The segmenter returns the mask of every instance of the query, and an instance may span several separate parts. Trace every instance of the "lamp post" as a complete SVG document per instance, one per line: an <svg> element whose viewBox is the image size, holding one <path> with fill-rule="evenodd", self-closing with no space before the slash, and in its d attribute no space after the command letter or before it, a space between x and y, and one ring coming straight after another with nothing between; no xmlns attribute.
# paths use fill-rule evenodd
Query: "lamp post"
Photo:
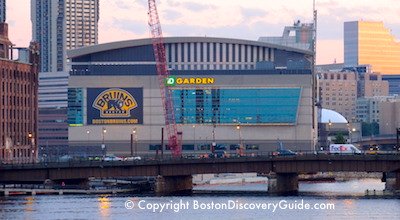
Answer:
<svg viewBox="0 0 400 220"><path fill-rule="evenodd" d="M107 156L106 155L106 151L105 140L105 135L107 131L105 127L103 127L102 130L102 142L101 149L102 147L103 157Z"/></svg>
<svg viewBox="0 0 400 220"><path fill-rule="evenodd" d="M328 123L328 127L327 140L327 146L328 144L327 148L329 149L329 146L331 142L330 138L330 134L332 123L329 119Z"/></svg>
<svg viewBox="0 0 400 220"><path fill-rule="evenodd" d="M353 127L351 130L350 135L350 143L353 143L353 139L352 141L354 135L353 134L357 131L356 128Z"/></svg>
<svg viewBox="0 0 400 220"><path fill-rule="evenodd" d="M30 148L29 146L29 153L31 156L31 161L34 162L34 156L35 152L33 148L33 135L30 131L28 134L29 144Z"/></svg>
<svg viewBox="0 0 400 220"><path fill-rule="evenodd" d="M241 127L239 123L236 127L237 131L238 129L239 141L239 146L241 149L242 145L242 141L241 132Z"/></svg>
<svg viewBox="0 0 400 220"><path fill-rule="evenodd" d="M131 137L131 153L133 157L133 146L132 148L133 142L133 137L135 141L135 156L137 156L137 144L138 140L137 135L137 131L136 127L135 127L132 132Z"/></svg>
<svg viewBox="0 0 400 220"><path fill-rule="evenodd" d="M193 139L194 147L194 151L196 148L196 125L192 125L193 129L193 135L194 135Z"/></svg>
<svg viewBox="0 0 400 220"><path fill-rule="evenodd" d="M216 126L214 122L213 126L212 135L213 142L212 140L211 150L212 154L214 154L216 146L215 134L215 130Z"/></svg>
<svg viewBox="0 0 400 220"><path fill-rule="evenodd" d="M88 130L86 130L87 136L87 140L89 143L90 137L90 131Z"/></svg>

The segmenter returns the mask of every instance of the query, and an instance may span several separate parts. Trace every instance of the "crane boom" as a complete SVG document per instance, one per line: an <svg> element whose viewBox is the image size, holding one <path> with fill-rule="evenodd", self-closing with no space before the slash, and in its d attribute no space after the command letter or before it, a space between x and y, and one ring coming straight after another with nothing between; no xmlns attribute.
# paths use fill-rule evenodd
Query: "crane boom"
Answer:
<svg viewBox="0 0 400 220"><path fill-rule="evenodd" d="M172 93L171 89L165 86L165 81L169 76L169 72L167 67L166 54L162 32L161 26L158 14L155 0L148 0L148 5L149 25L151 34L154 53L156 63L156 67L161 94L164 109L165 123L167 133L168 137L168 144L171 150L174 157L179 157L181 154L181 133L178 132L175 117Z"/></svg>

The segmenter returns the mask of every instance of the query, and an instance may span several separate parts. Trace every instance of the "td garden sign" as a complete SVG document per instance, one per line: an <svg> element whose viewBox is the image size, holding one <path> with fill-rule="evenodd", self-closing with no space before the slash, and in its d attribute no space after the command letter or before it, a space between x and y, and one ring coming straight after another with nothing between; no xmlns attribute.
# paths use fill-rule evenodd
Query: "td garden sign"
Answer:
<svg viewBox="0 0 400 220"><path fill-rule="evenodd" d="M203 85L214 84L215 82L215 78L207 77L178 77L170 76L165 79L165 85L167 86L186 85Z"/></svg>

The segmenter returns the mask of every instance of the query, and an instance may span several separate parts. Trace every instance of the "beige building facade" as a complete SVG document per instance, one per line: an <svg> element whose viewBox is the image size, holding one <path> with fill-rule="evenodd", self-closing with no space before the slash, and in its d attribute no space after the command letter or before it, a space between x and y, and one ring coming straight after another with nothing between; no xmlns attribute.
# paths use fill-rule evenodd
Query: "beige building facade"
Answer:
<svg viewBox="0 0 400 220"><path fill-rule="evenodd" d="M380 112L379 116L380 124L379 122L380 134L383 135L391 135L396 134L396 128L400 128L400 97L396 97L398 98L391 99L381 103L379 107L379 112Z"/></svg>
<svg viewBox="0 0 400 220"><path fill-rule="evenodd" d="M352 121L355 117L356 106L357 92L357 85L356 74L353 72L322 72L320 74L319 89L322 108L329 109L336 111L343 115L348 121Z"/></svg>

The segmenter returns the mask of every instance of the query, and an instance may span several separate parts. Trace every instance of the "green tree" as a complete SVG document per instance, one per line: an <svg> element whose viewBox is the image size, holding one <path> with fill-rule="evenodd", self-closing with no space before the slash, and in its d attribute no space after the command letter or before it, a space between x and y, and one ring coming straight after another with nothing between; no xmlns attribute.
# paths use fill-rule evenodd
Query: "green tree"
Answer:
<svg viewBox="0 0 400 220"><path fill-rule="evenodd" d="M334 142L336 144L344 144L346 143L346 139L344 137L342 133L337 133L339 134L336 134Z"/></svg>

